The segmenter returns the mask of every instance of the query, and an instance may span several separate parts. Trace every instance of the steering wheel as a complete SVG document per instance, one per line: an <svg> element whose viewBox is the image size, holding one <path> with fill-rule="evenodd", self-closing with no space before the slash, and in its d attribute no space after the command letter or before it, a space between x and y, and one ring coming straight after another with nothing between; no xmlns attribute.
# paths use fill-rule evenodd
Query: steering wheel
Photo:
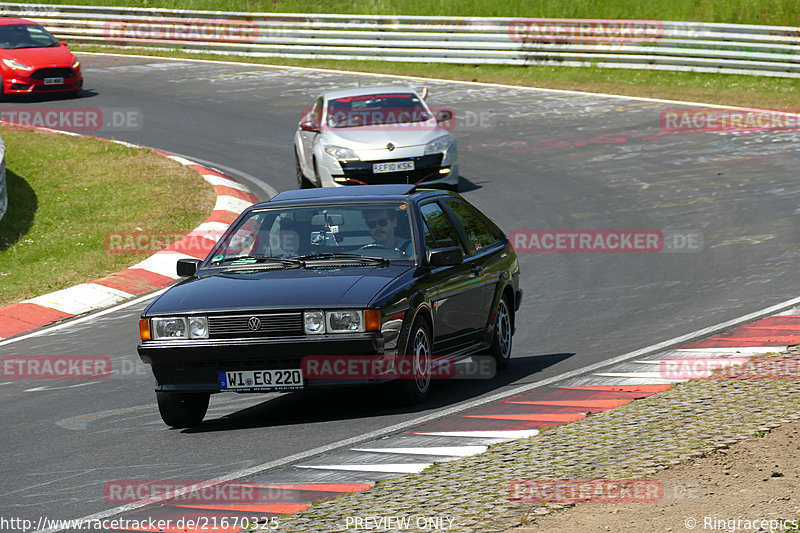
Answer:
<svg viewBox="0 0 800 533"><path fill-rule="evenodd" d="M358 249L359 250L374 249L378 249L391 250L391 249L377 243L371 243L363 246Z"/></svg>

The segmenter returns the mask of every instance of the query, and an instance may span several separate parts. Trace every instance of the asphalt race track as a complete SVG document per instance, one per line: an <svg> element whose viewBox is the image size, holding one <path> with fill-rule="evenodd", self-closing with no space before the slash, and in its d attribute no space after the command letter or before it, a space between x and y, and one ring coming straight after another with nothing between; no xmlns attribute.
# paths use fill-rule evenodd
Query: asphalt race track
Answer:
<svg viewBox="0 0 800 533"><path fill-rule="evenodd" d="M509 231L531 229L657 229L671 236L670 248L657 253L520 253L524 299L519 315L512 368L492 380L441 383L423 409L398 408L384 390L354 389L283 395L213 396L205 424L187 432L167 429L158 416L149 369L137 361L137 320L145 301L38 336L0 344L0 355L106 355L120 372L107 379L74 383L67 380L0 381L1 508L12 517L80 518L115 506L103 499L103 486L108 480L161 479L202 481L351 438L486 395L553 376L753 312L795 296L800 285L798 213L800 208L800 153L796 151L800 133L774 130L742 134L693 132L661 133L660 114L676 104L430 81L430 105L453 108L459 116L454 132L459 144L462 194ZM86 89L79 99L13 100L2 109L101 108L109 118L114 110L133 111L140 120L133 127L84 132L163 149L232 173L266 200L270 191L295 188L292 136L303 109L322 91L358 83L377 84L380 77L144 58L82 56Z"/></svg>

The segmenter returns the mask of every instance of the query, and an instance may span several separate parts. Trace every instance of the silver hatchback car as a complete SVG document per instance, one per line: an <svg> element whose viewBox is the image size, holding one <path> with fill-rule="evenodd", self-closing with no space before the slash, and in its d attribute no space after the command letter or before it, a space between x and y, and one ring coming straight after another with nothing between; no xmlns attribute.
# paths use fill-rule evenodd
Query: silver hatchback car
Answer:
<svg viewBox="0 0 800 533"><path fill-rule="evenodd" d="M295 135L295 150L298 187L325 187L368 184L408 183L447 188L457 190L459 180L456 142L448 127L455 120L452 111L446 109L432 110L417 91L407 86L376 86L333 91L319 96L311 109L303 113Z"/></svg>

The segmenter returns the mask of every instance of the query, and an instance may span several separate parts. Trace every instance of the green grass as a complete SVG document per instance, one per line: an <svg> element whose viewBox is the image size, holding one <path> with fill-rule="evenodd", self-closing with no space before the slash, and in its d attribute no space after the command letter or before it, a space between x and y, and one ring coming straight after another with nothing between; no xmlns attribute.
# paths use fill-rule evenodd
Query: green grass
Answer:
<svg viewBox="0 0 800 533"><path fill-rule="evenodd" d="M348 70L367 72L506 84L679 100L800 112L800 79L778 78L755 76L614 69L533 66L527 67L496 65L463 65L369 61L350 61L255 58L214 54L201 54L177 51L82 45L72 45L75 51L85 51L140 54L168 57L210 59L279 65Z"/></svg>
<svg viewBox="0 0 800 533"><path fill-rule="evenodd" d="M651 19L800 26L800 11L796 0L674 0L658 2L645 2L641 0L596 0L590 1L558 0L430 0L426 2L415 0L90 0L71 4L144 7L156 7L221 11L276 12L407 15L503 17L594 18ZM62 4L57 0L43 0L35 3Z"/></svg>
<svg viewBox="0 0 800 533"><path fill-rule="evenodd" d="M134 230L138 227L153 232L188 232L204 220L213 210L215 192L193 171L175 162L146 150L126 147L112 143L43 132L4 127L1 132L6 148L9 208L0 225L0 306L95 279L129 266L149 255L106 254L105 238L108 233Z"/></svg>

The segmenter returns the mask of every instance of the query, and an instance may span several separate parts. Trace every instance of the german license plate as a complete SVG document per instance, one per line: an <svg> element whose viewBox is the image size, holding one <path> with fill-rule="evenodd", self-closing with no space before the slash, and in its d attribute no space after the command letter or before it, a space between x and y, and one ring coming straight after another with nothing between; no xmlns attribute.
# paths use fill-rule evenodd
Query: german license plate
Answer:
<svg viewBox="0 0 800 533"><path fill-rule="evenodd" d="M285 369L281 370L252 370L218 371L220 391L281 391L299 389L303 389L304 381L300 369Z"/></svg>
<svg viewBox="0 0 800 533"><path fill-rule="evenodd" d="M64 78L62 77L57 77L55 78L45 78L44 80L44 84L47 85L59 85L64 83Z"/></svg>
<svg viewBox="0 0 800 533"><path fill-rule="evenodd" d="M373 164L373 173L387 173L403 171L410 171L414 170L414 161L402 161L398 162L379 163Z"/></svg>

